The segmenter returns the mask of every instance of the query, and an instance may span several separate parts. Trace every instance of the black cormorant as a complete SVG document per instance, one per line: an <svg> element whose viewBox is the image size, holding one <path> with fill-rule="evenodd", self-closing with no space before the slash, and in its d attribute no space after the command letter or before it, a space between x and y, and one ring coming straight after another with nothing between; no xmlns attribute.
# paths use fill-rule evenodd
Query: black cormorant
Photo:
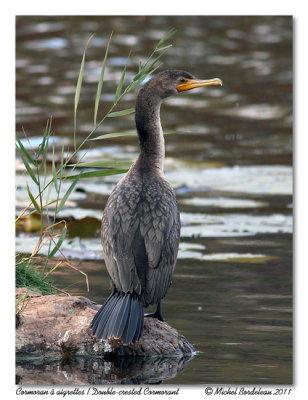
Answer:
<svg viewBox="0 0 308 400"><path fill-rule="evenodd" d="M94 317L91 326L96 338L118 338L125 344L138 340L142 334L144 319L144 306L157 305L156 313L150 315L164 321L161 309L161 300L166 294L170 284L177 257L180 235L180 221L176 198L173 189L164 176L163 169L165 150L163 133L160 120L160 106L164 99L179 92L207 85L222 85L221 79L198 80L188 72L175 70L167 70L156 75L141 88L137 97L135 111L135 119L140 145L140 154L126 175L121 179L112 192L107 202L102 219L102 242L106 266L112 281L113 291Z"/></svg>

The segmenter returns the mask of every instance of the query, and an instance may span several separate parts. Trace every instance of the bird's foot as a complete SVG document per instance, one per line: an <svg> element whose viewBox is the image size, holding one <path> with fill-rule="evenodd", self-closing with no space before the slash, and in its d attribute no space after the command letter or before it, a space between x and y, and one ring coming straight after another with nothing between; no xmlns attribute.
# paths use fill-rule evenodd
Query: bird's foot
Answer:
<svg viewBox="0 0 308 400"><path fill-rule="evenodd" d="M144 317L150 317L155 318L163 322L164 320L165 322L165 318L163 316L161 308L161 304L160 302L157 306L157 308L155 312L150 314L145 314Z"/></svg>
<svg viewBox="0 0 308 400"><path fill-rule="evenodd" d="M164 317L160 315L159 315L155 312L156 313L144 314L144 317L150 317L155 318L161 321L165 321Z"/></svg>

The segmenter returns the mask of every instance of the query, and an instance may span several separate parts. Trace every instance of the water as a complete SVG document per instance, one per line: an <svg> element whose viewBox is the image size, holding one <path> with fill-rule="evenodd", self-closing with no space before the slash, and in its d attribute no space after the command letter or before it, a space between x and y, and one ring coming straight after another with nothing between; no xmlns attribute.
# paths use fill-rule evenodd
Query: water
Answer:
<svg viewBox="0 0 308 400"><path fill-rule="evenodd" d="M232 383L255 384L292 384L292 81L292 19L288 17L177 17L173 16L147 17L17 17L16 70L16 129L21 138L23 127L34 143L42 134L47 118L52 114L56 150L72 142L73 98L84 45L91 34L96 33L87 52L84 85L79 105L78 142L93 128L93 109L97 82L105 49L111 30L115 30L103 88L101 115L111 101L130 49L132 53L127 68L127 83L136 71L137 62L150 53L161 36L173 26L178 30L173 40L174 47L165 54L163 69L185 69L201 79L220 77L224 87L211 87L181 94L168 100L161 108L162 125L165 130L179 130L178 134L166 136L165 174L176 190L182 222L180 251L172 285L163 304L166 321L189 339L199 353L181 371L163 379L168 384ZM63 253L83 260L79 267L89 275L90 293L86 292L84 277L67 269L54 276L61 288L101 303L108 294L109 286L98 236L79 239L77 233L63 243ZM69 207L63 210L62 217L73 217L78 221L89 216L99 221L108 195L121 176L79 182ZM66 366L54 364L24 366L20 373L25 383L30 375L39 374L47 383L51 372L59 378L67 374L74 377L74 382L89 383L104 381L104 376L96 375L103 370L89 363ZM138 153L137 138L130 137L91 142L83 161L98 159L134 160ZM108 120L96 134L134 130L133 114L122 118ZM21 232L16 239L16 251L32 251L38 234ZM16 206L19 211L27 200L24 180L19 171L17 178ZM133 108L136 92L125 97L121 108ZM129 366L126 371L132 379L138 375L138 368Z"/></svg>

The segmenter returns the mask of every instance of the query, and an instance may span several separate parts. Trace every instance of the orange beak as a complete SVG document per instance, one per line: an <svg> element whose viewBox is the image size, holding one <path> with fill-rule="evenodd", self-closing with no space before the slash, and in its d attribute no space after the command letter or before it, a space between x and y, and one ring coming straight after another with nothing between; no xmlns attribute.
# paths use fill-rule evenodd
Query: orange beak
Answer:
<svg viewBox="0 0 308 400"><path fill-rule="evenodd" d="M180 84L176 87L177 91L180 92L189 90L200 87L214 85L221 85L222 87L222 81L218 78L213 78L215 79L202 80L190 79L186 79L185 82L184 82Z"/></svg>

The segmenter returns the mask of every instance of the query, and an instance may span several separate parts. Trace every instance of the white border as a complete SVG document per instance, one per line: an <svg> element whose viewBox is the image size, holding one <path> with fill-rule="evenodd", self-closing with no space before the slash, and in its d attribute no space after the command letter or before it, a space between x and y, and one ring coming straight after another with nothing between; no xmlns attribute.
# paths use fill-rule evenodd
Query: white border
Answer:
<svg viewBox="0 0 308 400"><path fill-rule="evenodd" d="M304 1L281 2L265 0L251 1L221 0L217 2L155 0L155 2L133 1L123 1L109 2L105 1L77 2L54 0L50 3L36 0L10 2L2 8L1 35L1 105L1 127L2 149L1 156L2 172L1 211L1 251L2 295L2 320L1 328L2 358L1 362L2 394L4 398L21 397L15 396L14 373L15 369L14 358L14 332L13 303L14 275L13 271L14 249L14 203L15 199L14 182L14 142L12 138L15 126L15 15L147 15L151 14L164 15L294 15L294 62L295 90L294 105L295 125L294 138L296 207L295 230L295 272L294 276L296 301L294 302L296 327L295 346L294 385L290 399L301 399L307 396L305 389L307 378L306 366L307 348L307 283L308 260L305 251L308 239L308 223L307 219L308 199L307 189L308 185L307 160L308 156L307 103L307 79L308 71L307 54L308 22ZM185 398L190 394L199 399L207 398L200 386L181 387L181 396L175 398ZM246 396L232 396L232 398L246 398ZM253 396L261 399L269 396ZM137 396L124 396L129 399ZM214 396L216 400L222 396Z"/></svg>

